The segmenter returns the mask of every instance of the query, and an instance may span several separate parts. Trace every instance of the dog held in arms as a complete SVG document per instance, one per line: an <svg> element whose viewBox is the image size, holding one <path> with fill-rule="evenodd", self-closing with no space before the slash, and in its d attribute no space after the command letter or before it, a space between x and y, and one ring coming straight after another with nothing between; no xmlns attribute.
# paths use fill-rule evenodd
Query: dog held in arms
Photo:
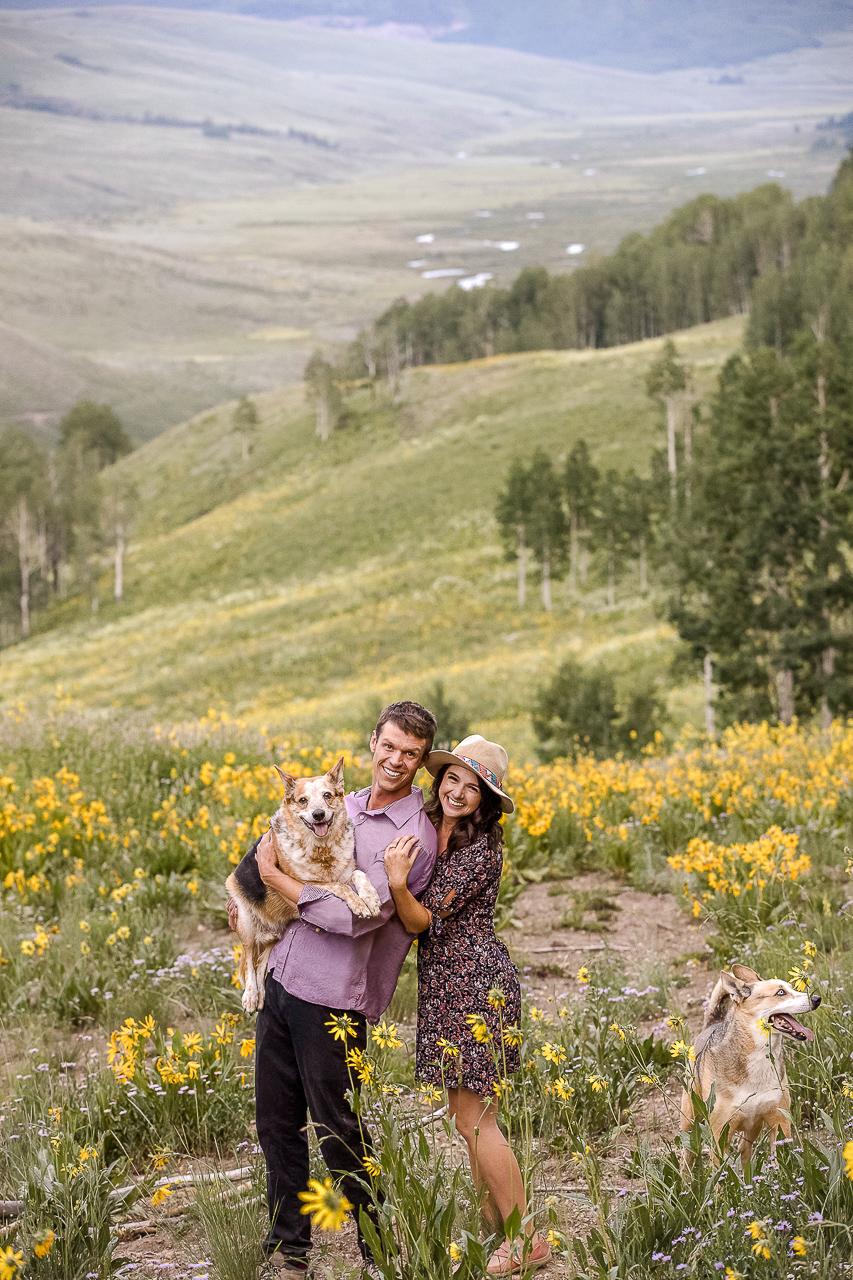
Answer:
<svg viewBox="0 0 853 1280"><path fill-rule="evenodd" d="M730 972L722 971L709 1000L702 1031L696 1039L689 1088L707 1102L712 1085L716 1086L715 1102L709 1122L718 1147L722 1131L728 1123L730 1137L736 1135L742 1163L745 1168L763 1126L768 1129L772 1159L779 1128L786 1139L790 1138L790 1096L784 1060L784 1039L813 1042L814 1034L794 1016L812 1011L821 1003L821 996L799 992L782 979L762 980L751 968L735 963ZM689 1133L695 1120L691 1095L685 1088L681 1102L681 1131Z"/></svg>
<svg viewBox="0 0 853 1280"><path fill-rule="evenodd" d="M303 882L317 884L344 901L356 917L370 918L379 915L381 905L377 892L366 875L354 867L354 828L344 803L343 756L325 776L298 779L275 766L284 787L284 797L271 822L277 864L282 871ZM243 986L242 1005L249 1013L264 1007L264 982L268 956L289 922L298 917L298 910L262 881L254 850L247 853L225 883L230 897L237 905L237 933L243 946L238 973Z"/></svg>

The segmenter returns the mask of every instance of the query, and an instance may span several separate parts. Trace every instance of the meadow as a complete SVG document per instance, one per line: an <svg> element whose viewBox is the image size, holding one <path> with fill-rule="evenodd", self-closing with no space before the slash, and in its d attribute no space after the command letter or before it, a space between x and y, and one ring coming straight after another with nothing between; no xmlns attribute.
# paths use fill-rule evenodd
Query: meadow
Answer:
<svg viewBox="0 0 853 1280"><path fill-rule="evenodd" d="M853 1035L850 1030L850 876L852 724L837 723L827 735L802 727L735 726L714 743L687 733L668 755L652 745L638 761L584 759L513 768L507 784L520 806L505 828L506 863L497 915L508 924L527 885L543 881L559 892L581 872L600 871L626 884L677 894L686 917L705 929L705 949L637 978L623 953L606 945L568 973L557 969L550 994L526 996L521 1024L502 1033L521 1047L522 1069L499 1084L503 1116L520 1153L537 1220L551 1236L555 1274L588 1278L845 1276L853 1208ZM369 779L369 761L332 733L314 744L259 731L216 711L180 724L127 725L74 712L57 699L53 710L7 706L0 731L0 885L0 996L4 1024L0 1196L23 1204L0 1241L4 1277L155 1276L166 1267L175 1276L246 1280L255 1275L260 1224L258 1152L251 1137L253 1026L240 1007L235 948L223 925L223 879L278 802L274 761L299 774L326 769L343 750L349 787ZM736 1153L683 1170L672 1137L677 1096L698 1016L679 996L685 962L701 973L703 986L733 957L823 997L812 1047L788 1053L795 1135L772 1168L761 1145L744 1177ZM441 1090L416 1088L412 1075L412 973L405 971L398 994L364 1054L351 1054L353 1096L377 1138L376 1162L364 1174L385 1193L377 1243L384 1280L448 1277L457 1261L464 1276L480 1276L485 1250L475 1200L452 1130L441 1117ZM315 1152L313 1208L320 1226L319 1275L346 1277L351 1264L335 1243L344 1210ZM696 1151L714 1141L703 1122L691 1137Z"/></svg>
<svg viewBox="0 0 853 1280"><path fill-rule="evenodd" d="M702 189L729 196L780 173L797 197L824 191L843 152L840 138L816 126L851 109L849 36L829 36L821 46L758 60L742 68L743 83L720 83L720 74L702 69L647 75L486 48L399 41L236 15L106 7L97 10L0 11L0 127L6 174L0 197L0 296L3 306L0 411L52 441L61 412L84 393L112 403L140 441L238 392L268 391L297 376L311 349L343 344L398 296L446 286L421 278L422 269L487 271L503 284L530 262L570 270L567 244L583 242L587 256L611 251L628 231L645 231ZM437 237L425 250L415 240L423 232ZM482 243L518 242L512 253Z"/></svg>
<svg viewBox="0 0 853 1280"><path fill-rule="evenodd" d="M135 484L140 499L120 605L111 600L110 560L105 555L96 616L87 599L71 598L35 618L39 635L0 652L0 674L7 697L51 698L57 685L80 707L194 717L220 702L259 727L273 723L311 737L332 728L360 735L377 699L427 695L438 679L467 715L526 759L532 754L528 711L537 686L568 653L609 664L623 682L653 677L669 699L673 732L690 716L701 718L699 683L668 673L675 646L660 588L641 596L635 566L628 566L613 609L607 605L605 579L594 565L586 590L570 598L566 582L556 585L554 612L541 609L534 579L523 611L516 605L515 566L504 559L493 517L495 498L512 458L541 445L561 459L580 436L587 439L597 466L645 469L664 432L661 416L645 394L642 376L661 346L655 341L602 351L527 353L443 368L420 368L406 374L397 403L382 391L352 390L352 424L321 444L301 386L257 397L260 422L245 464L228 403L168 432L118 463L118 474ZM733 318L678 335L679 348L694 366L698 390L710 392L720 365L738 345L743 322Z"/></svg>

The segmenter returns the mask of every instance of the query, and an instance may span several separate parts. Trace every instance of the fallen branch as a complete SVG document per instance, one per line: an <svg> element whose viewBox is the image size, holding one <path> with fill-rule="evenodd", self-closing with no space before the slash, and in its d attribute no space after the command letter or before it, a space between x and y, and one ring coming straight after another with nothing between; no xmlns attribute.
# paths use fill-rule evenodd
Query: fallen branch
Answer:
<svg viewBox="0 0 853 1280"><path fill-rule="evenodd" d="M629 947L610 943L599 945L586 945L582 946L574 945L529 949L527 954L547 954L565 952L590 952L607 950L628 951Z"/></svg>

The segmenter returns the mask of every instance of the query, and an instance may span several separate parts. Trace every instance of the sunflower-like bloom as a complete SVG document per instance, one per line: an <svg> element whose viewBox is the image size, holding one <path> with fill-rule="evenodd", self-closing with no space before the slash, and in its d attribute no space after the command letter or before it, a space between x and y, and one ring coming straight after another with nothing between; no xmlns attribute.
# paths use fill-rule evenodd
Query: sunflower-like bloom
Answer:
<svg viewBox="0 0 853 1280"><path fill-rule="evenodd" d="M341 1193L335 1189L330 1175L323 1183L316 1179L309 1179L308 1190L298 1193L299 1199L304 1201L300 1213L311 1215L312 1224L321 1230L340 1231L347 1212L353 1209L351 1202Z"/></svg>

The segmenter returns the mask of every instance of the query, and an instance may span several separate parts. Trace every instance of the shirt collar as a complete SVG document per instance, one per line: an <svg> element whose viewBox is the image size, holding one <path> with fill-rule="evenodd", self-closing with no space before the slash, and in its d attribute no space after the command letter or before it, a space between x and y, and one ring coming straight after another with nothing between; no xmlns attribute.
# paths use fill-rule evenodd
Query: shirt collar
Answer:
<svg viewBox="0 0 853 1280"><path fill-rule="evenodd" d="M369 800L371 788L368 787L351 794L353 814L361 814L367 817L381 816L389 818L398 829L423 808L423 793L421 787L413 786L410 795L403 797L382 809L367 810L367 804Z"/></svg>

